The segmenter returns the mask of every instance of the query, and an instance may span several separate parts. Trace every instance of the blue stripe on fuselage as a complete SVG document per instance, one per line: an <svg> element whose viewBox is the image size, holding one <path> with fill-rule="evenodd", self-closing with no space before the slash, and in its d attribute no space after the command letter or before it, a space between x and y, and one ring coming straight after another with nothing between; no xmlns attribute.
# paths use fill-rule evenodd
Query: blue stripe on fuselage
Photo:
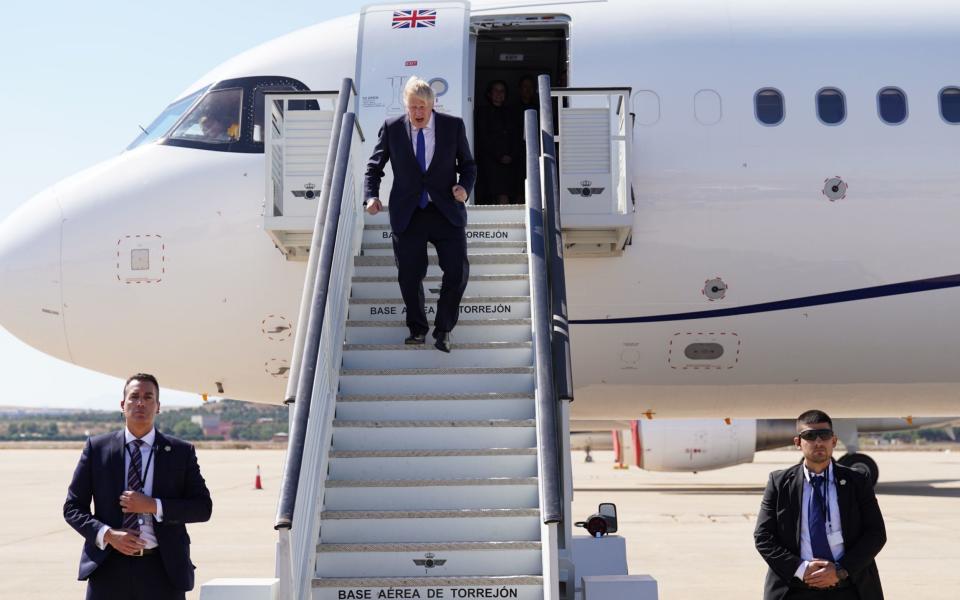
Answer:
<svg viewBox="0 0 960 600"><path fill-rule="evenodd" d="M960 287L960 274L946 276L844 291L770 302L720 309L647 316L598 319L571 319L570 324L613 324L682 321L743 315L802 308L922 292L955 287Z"/></svg>

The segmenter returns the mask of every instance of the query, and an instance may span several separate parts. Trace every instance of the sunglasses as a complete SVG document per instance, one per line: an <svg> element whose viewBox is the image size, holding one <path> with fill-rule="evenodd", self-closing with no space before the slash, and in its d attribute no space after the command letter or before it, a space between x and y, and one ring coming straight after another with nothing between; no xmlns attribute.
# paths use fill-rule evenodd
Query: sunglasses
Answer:
<svg viewBox="0 0 960 600"><path fill-rule="evenodd" d="M830 440L834 435L833 429L807 429L800 432L798 435L801 439L808 441L813 441L817 439L824 441Z"/></svg>

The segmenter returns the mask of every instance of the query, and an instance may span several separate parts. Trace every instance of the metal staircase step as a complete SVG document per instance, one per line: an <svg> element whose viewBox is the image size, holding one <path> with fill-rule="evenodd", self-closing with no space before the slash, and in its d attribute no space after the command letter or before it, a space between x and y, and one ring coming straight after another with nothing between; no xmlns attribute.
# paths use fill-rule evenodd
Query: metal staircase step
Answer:
<svg viewBox="0 0 960 600"><path fill-rule="evenodd" d="M466 542L323 543L318 544L316 573L317 577L362 577L366 576L395 577L413 576L429 574L433 576L510 575L540 575L542 570L540 541L464 541ZM434 568L414 562L434 558ZM446 562L438 565L437 560Z"/></svg>
<svg viewBox="0 0 960 600"><path fill-rule="evenodd" d="M470 296L529 296L530 291L528 274L471 274L466 288L465 295ZM352 298L373 298L392 297L397 295L399 290L397 276L358 276L353 278L351 293ZM441 286L441 275L426 277L424 283L424 289L425 297L434 297L439 295Z"/></svg>
<svg viewBox="0 0 960 600"><path fill-rule="evenodd" d="M332 448L336 450L403 449L437 449L460 448L470 449L496 447L531 447L536 445L535 420L484 420L462 421L427 420L423 421L343 421L335 419L333 423Z"/></svg>
<svg viewBox="0 0 960 600"><path fill-rule="evenodd" d="M386 450L376 449L372 450L334 451L330 453L328 477L339 479L362 480L380 480L390 477L403 477L409 479L418 479L428 477L529 477L537 475L536 448L484 448L480 449Z"/></svg>
<svg viewBox="0 0 960 600"><path fill-rule="evenodd" d="M488 392L511 393L531 393L534 388L534 367L518 367L494 368L431 368L409 369L341 369L340 393L350 395L381 394L388 390L393 393L404 394L484 393Z"/></svg>
<svg viewBox="0 0 960 600"><path fill-rule="evenodd" d="M483 367L492 363L513 368L533 365L533 351L531 342L511 342L465 343L452 342L452 353L438 352L431 343L418 345L396 344L346 344L343 349L343 367L347 369L365 369L388 365L393 368ZM428 338L428 342L433 342L432 338Z"/></svg>
<svg viewBox="0 0 960 600"><path fill-rule="evenodd" d="M525 205L472 205L467 205L468 219L468 224L473 225L483 223L523 222L525 218ZM380 225L389 224L389 206L384 204L384 209L376 215L364 214L366 225Z"/></svg>
<svg viewBox="0 0 960 600"><path fill-rule="evenodd" d="M486 319L492 316L518 318L530 318L530 296L464 296L460 305L460 319L467 320ZM405 316L405 306L401 297L389 297L387 298L353 298L349 299L348 320L385 320L394 321ZM428 319L432 319L436 312L437 298L425 298L425 309Z"/></svg>
<svg viewBox="0 0 960 600"><path fill-rule="evenodd" d="M323 506L328 510L406 510L489 508L533 508L538 506L538 485L536 477L492 478L346 480L336 479L327 479Z"/></svg>
<svg viewBox="0 0 960 600"><path fill-rule="evenodd" d="M532 329L530 319L464 319L459 321L453 335L457 343L516 342L532 340ZM410 333L404 320L349 320L346 324L346 343L351 344L391 343L403 340Z"/></svg>
<svg viewBox="0 0 960 600"><path fill-rule="evenodd" d="M390 419L424 419L435 418L480 419L500 418L513 419L528 419L534 417L533 394L508 394L483 393L477 394L354 396L340 395L337 404L336 417L347 420Z"/></svg>
<svg viewBox="0 0 960 600"><path fill-rule="evenodd" d="M495 253L474 255L469 258L471 276L477 274L519 274L528 272L528 255L524 253ZM396 277L397 271L394 256L354 256L355 274L361 276L391 276ZM427 276L435 276L441 274L436 255L429 255Z"/></svg>
<svg viewBox="0 0 960 600"><path fill-rule="evenodd" d="M468 241L526 241L526 228L521 216L517 221L492 222L478 223L468 222L466 229L466 236ZM392 232L389 224L372 224L368 222L364 227L362 243L390 243L392 239Z"/></svg>
<svg viewBox="0 0 960 600"><path fill-rule="evenodd" d="M462 510L325 511L321 514L322 524L320 544L405 543L504 541L539 541L540 531L539 509L464 509Z"/></svg>
<svg viewBox="0 0 960 600"><path fill-rule="evenodd" d="M470 257L486 254L509 253L526 252L526 241L491 241L481 240L473 241L468 238L467 243L467 252ZM362 255L369 256L394 256L393 242L375 242L373 243L364 243L361 248ZM428 244L428 256L436 254L436 249L432 244Z"/></svg>
<svg viewBox="0 0 960 600"><path fill-rule="evenodd" d="M318 578L313 580L312 600L371 600L381 598L441 598L445 599L466 598L507 598L519 600L543 600L543 578L539 576L503 576L471 577L427 576L417 577L373 578L346 578L342 577ZM436 566L424 569L425 573L432 571Z"/></svg>

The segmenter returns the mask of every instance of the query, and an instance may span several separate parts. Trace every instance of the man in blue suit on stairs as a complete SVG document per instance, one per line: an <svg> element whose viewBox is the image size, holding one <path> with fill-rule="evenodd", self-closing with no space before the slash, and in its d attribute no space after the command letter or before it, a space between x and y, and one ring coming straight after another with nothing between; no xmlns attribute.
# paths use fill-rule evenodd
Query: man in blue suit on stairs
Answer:
<svg viewBox="0 0 960 600"><path fill-rule="evenodd" d="M377 144L367 166L365 181L365 208L370 215L377 214L383 207L378 197L385 164L391 160L394 178L389 198L390 221L399 282L406 309L406 323L410 331L406 344L423 344L429 330L424 301L423 281L428 268L427 243L433 243L443 275L434 323L435 348L450 353L449 335L458 321L460 303L469 277L466 237L467 212L465 203L476 181L476 166L468 144L465 125L461 118L434 112L435 94L427 82L415 76L409 79L404 88L405 115L387 119L380 130Z"/></svg>

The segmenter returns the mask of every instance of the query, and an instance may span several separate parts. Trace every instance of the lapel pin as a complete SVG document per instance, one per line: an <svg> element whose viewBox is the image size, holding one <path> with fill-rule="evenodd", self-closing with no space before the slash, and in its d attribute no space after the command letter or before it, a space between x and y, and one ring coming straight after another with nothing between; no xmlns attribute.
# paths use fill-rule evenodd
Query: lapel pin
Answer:
<svg viewBox="0 0 960 600"><path fill-rule="evenodd" d="M839 483L841 486L846 485L846 481L845 479L841 479L839 482Z"/></svg>
<svg viewBox="0 0 960 600"><path fill-rule="evenodd" d="M169 452L171 451L171 447L168 445L164 447L164 451Z"/></svg>

